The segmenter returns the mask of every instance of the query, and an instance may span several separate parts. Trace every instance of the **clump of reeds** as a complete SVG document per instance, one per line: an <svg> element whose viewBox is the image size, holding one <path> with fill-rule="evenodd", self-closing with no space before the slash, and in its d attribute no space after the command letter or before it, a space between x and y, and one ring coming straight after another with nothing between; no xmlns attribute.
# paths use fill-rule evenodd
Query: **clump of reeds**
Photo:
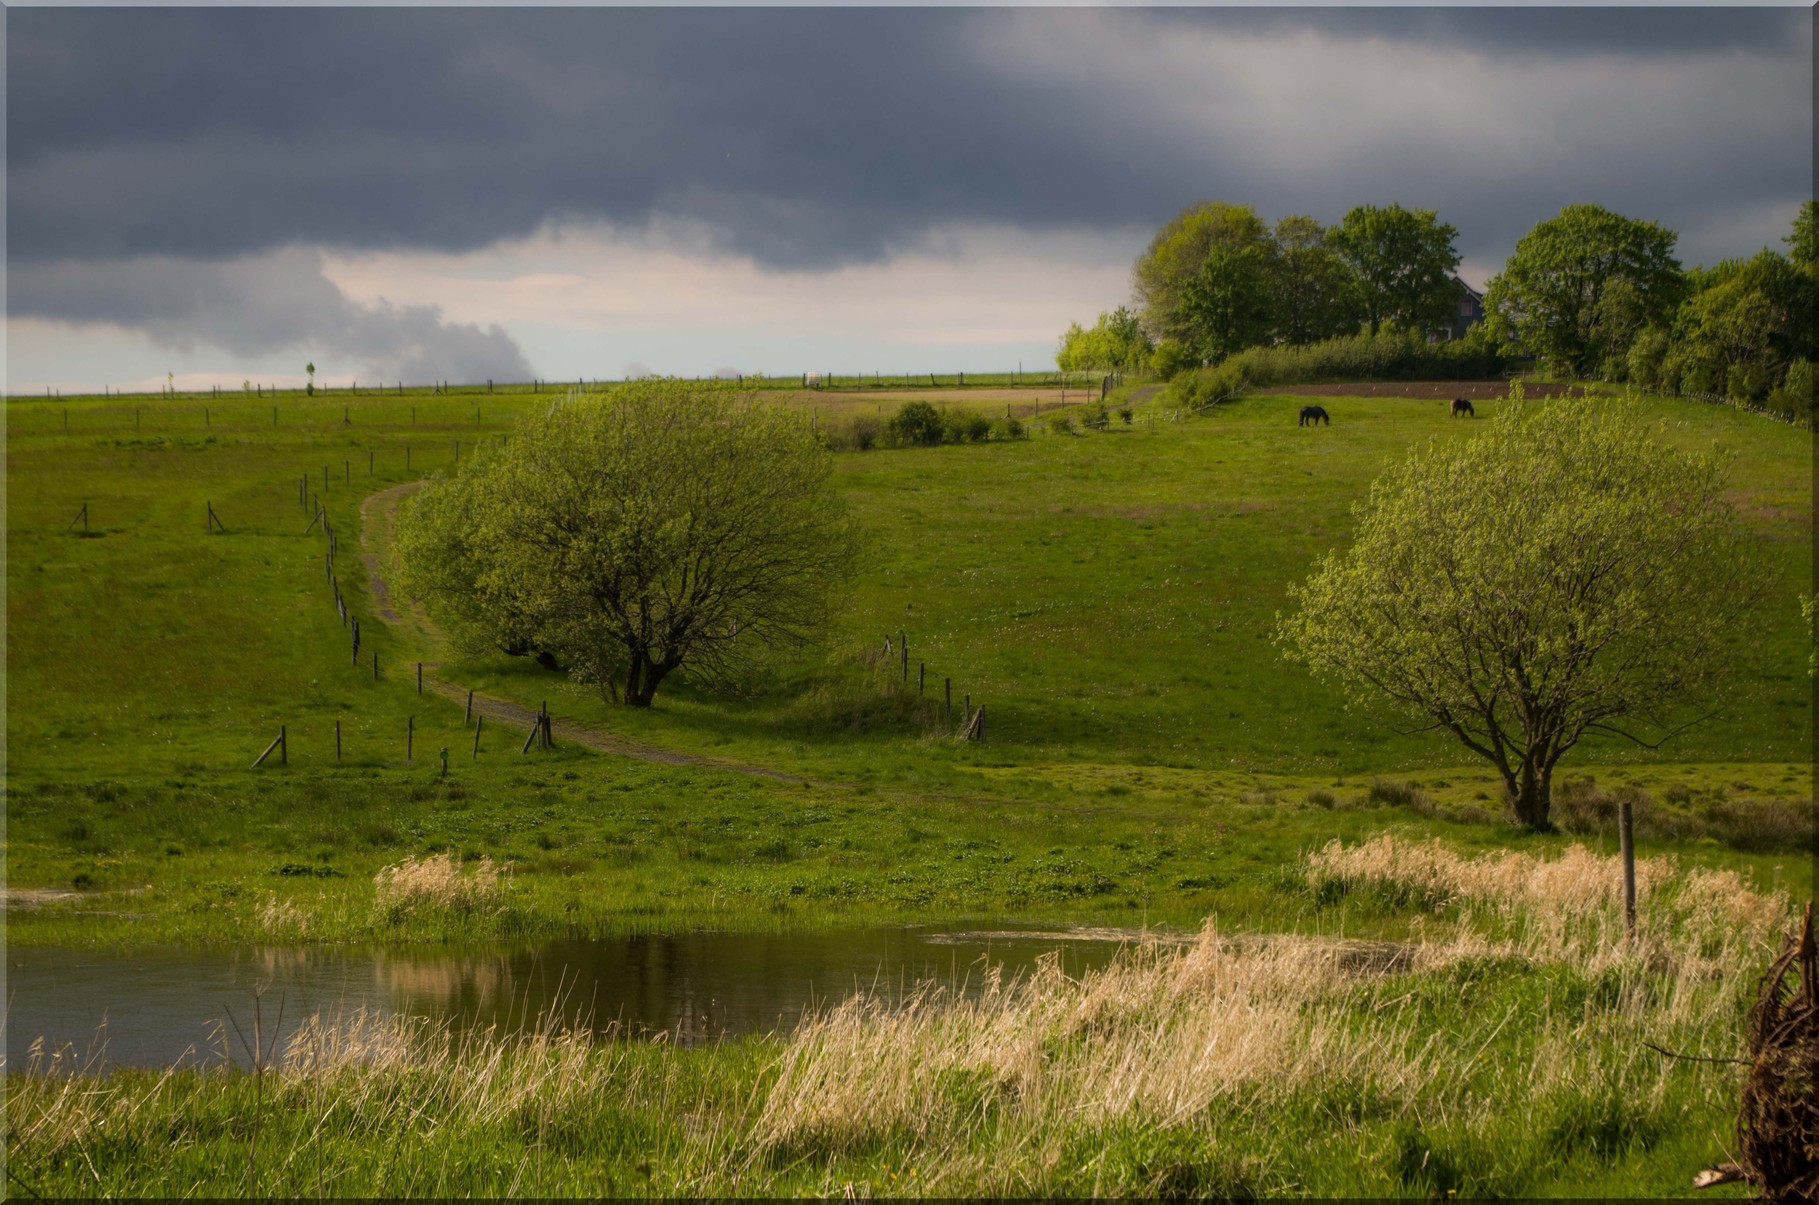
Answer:
<svg viewBox="0 0 1819 1205"><path fill-rule="evenodd" d="M299 938L306 934L309 926L309 916L292 901L275 896L269 896L258 912L261 927L268 936L277 937Z"/></svg>
<svg viewBox="0 0 1819 1205"><path fill-rule="evenodd" d="M464 866L447 852L422 858L410 858L382 869L375 875L375 908L381 919L394 920L422 909L458 912L472 912L497 902L503 891L501 872L491 859L483 856L469 866Z"/></svg>

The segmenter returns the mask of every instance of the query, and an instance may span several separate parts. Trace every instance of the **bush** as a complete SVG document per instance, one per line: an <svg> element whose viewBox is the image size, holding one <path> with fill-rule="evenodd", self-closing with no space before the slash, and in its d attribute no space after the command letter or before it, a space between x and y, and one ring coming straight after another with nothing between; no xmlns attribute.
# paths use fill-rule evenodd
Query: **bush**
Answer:
<svg viewBox="0 0 1819 1205"><path fill-rule="evenodd" d="M992 425L990 420L980 413L961 411L945 411L943 415L943 435L948 443L977 442L989 437Z"/></svg>
<svg viewBox="0 0 1819 1205"><path fill-rule="evenodd" d="M1811 425L1815 410L1813 363L1804 359L1796 359L1790 363L1781 385L1768 395L1765 404L1769 411L1784 419Z"/></svg>
<svg viewBox="0 0 1819 1205"><path fill-rule="evenodd" d="M933 446L942 443L944 426L941 414L926 401L912 401L902 406L886 425L885 434L889 442L898 446Z"/></svg>
<svg viewBox="0 0 1819 1205"><path fill-rule="evenodd" d="M1050 416L1045 420L1051 433L1065 435L1074 433L1074 426L1072 417L1066 413L1058 413Z"/></svg>
<svg viewBox="0 0 1819 1205"><path fill-rule="evenodd" d="M1193 365L1194 361L1187 348L1177 341L1166 339L1157 345L1150 358L1151 371L1157 377L1165 381L1173 378L1176 374Z"/></svg>
<svg viewBox="0 0 1819 1205"><path fill-rule="evenodd" d="M1215 404L1239 393L1251 383L1246 377L1241 355L1230 359L1217 366L1178 375L1170 385L1170 397L1180 407L1192 409Z"/></svg>
<svg viewBox="0 0 1819 1205"><path fill-rule="evenodd" d="M993 437L1012 440L1026 438L1026 429L1024 424L1018 419L1014 417L1007 417L993 425Z"/></svg>

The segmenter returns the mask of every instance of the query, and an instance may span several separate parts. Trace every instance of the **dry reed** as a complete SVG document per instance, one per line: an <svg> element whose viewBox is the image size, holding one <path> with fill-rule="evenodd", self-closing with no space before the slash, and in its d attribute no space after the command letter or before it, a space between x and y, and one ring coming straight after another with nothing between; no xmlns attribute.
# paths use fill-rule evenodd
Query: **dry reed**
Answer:
<svg viewBox="0 0 1819 1205"><path fill-rule="evenodd" d="M501 873L491 859L483 856L466 869L448 853L409 859L384 868L374 876L376 909L382 918L394 919L420 909L470 912L496 902L502 893Z"/></svg>

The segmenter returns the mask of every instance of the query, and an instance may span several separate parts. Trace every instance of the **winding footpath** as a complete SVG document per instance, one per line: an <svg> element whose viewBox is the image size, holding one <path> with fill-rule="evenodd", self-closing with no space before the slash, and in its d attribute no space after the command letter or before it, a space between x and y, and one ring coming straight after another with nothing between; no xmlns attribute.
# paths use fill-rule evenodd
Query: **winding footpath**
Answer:
<svg viewBox="0 0 1819 1205"><path fill-rule="evenodd" d="M600 752L654 763L715 769L753 775L791 784L824 785L806 777L762 766L640 743L575 721L551 718L552 737ZM391 531L401 500L424 484L422 480L396 485L367 496L360 505L360 541L374 615L394 628L404 621L383 570ZM496 724L527 733L538 713L534 708L475 690L472 696L473 712ZM460 705L466 704L469 687L442 678L439 663L423 662L425 688ZM416 601L410 603L411 617L439 642L442 635Z"/></svg>

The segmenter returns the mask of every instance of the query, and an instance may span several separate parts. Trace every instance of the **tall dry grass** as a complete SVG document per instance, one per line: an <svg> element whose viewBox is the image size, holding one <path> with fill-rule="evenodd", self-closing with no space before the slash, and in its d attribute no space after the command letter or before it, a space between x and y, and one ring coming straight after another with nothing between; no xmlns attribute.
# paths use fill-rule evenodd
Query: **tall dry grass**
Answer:
<svg viewBox="0 0 1819 1205"><path fill-rule="evenodd" d="M483 856L466 868L450 854L443 853L421 858L410 858L382 869L375 876L375 909L381 919L394 920L421 909L434 909L458 912L471 912L499 902L503 891L502 873L491 859Z"/></svg>
<svg viewBox="0 0 1819 1205"><path fill-rule="evenodd" d="M1185 952L1155 944L1131 949L1106 969L1071 980L1052 962L1014 984L989 977L976 996L930 985L899 1007L857 996L810 1022L791 1038L753 1134L752 1161L827 1158L889 1142L931 1152L919 1191L1012 1192L1041 1191L1081 1127L1218 1130L1220 1116L1270 1117L1322 1095L1371 1099L1410 1119L1494 1130L1507 1118L1571 1092L1613 1093L1642 1115L1666 1099L1674 1066L1637 1043L1640 1038L1685 1049L1734 1029L1738 990L1791 912L1785 899L1752 892L1728 872L1680 871L1667 859L1640 862L1637 876L1646 924L1638 941L1623 938L1617 862L1574 847L1555 859L1515 853L1465 857L1439 846L1383 837L1356 847L1331 845L1308 859L1309 881L1379 889L1421 906L1455 905L1466 915L1451 936L1407 945L1396 959L1348 958L1347 942L1305 936L1229 942L1210 924ZM1561 967L1592 988L1536 1015L1438 1029L1409 1003L1425 978L1469 982L1473 967ZM1527 1045L1490 1094L1472 1076L1510 1022L1528 1028Z"/></svg>

